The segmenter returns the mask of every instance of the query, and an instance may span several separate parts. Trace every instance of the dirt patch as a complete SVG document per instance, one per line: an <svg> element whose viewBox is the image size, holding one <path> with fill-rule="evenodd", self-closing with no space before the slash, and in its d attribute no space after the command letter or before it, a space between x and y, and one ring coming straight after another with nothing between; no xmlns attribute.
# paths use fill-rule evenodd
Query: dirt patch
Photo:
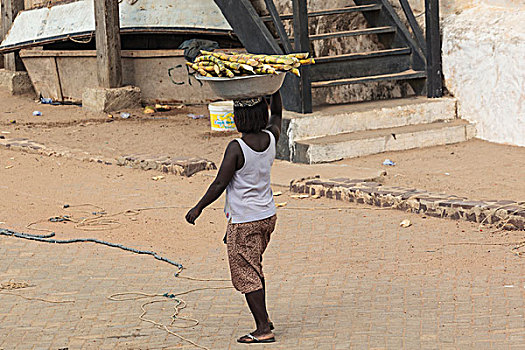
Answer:
<svg viewBox="0 0 525 350"><path fill-rule="evenodd" d="M396 152L390 152L342 161L337 164L346 164L352 167L383 167L388 173L383 182L385 185L409 187L467 197L473 200L504 200L525 201L525 147L519 147L496 144L475 139L464 143ZM393 167L381 165L385 159L390 159L397 164Z"/></svg>
<svg viewBox="0 0 525 350"><path fill-rule="evenodd" d="M109 158L132 154L145 154L168 155L174 157L195 157L207 159L219 165L225 148L232 139L239 137L237 133L211 132L206 106L187 106L167 112L146 115L140 110L129 111L132 116L128 119L121 119L116 112L112 122L106 115L96 115L84 112L81 108L73 106L50 106L37 104L26 97L7 97L5 92L0 92L0 108L4 111L0 120L2 130L11 132L7 137L25 137L50 146L56 145L84 151L95 156L99 155ZM478 140L472 140L465 143L381 154L341 161L333 164L355 169L361 168L378 169L384 168L388 174L383 180L385 185L410 187L461 196L474 200L504 200L525 201L525 148L496 144ZM294 170L299 178L312 172L305 164L304 171ZM397 163L395 167L381 166L386 157ZM44 117L31 117L32 110L38 108L43 111ZM205 115L203 119L192 120L187 114ZM9 119L16 119L18 124L9 124Z"/></svg>
<svg viewBox="0 0 525 350"><path fill-rule="evenodd" d="M212 132L206 106L189 106L169 111L146 115L140 109L127 111L132 115L127 119L122 119L119 112L112 113L113 119L106 115L98 116L84 112L81 108L72 106L50 106L36 105L40 107L51 107L42 117L30 117L33 119L18 118L17 124L10 124L5 120L1 130L10 132L9 137L24 137L52 147L53 145L82 150L90 154L113 158L123 155L138 154L148 154L169 155L175 157L194 157L207 159L216 162L220 162L225 148L229 141L239 134L230 132ZM189 114L205 116L201 119L192 119ZM18 116L26 112L19 112Z"/></svg>

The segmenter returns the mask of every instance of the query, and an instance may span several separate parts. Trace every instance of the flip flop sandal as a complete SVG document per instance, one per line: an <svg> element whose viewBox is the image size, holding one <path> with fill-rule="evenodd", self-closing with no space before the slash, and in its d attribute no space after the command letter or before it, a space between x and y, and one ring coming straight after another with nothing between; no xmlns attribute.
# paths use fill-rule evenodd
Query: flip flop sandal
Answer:
<svg viewBox="0 0 525 350"><path fill-rule="evenodd" d="M238 339L237 342L245 344L249 344L266 343L273 343L276 341L275 338L276 337L272 337L267 339L259 339L254 336L251 334L246 334L246 335Z"/></svg>

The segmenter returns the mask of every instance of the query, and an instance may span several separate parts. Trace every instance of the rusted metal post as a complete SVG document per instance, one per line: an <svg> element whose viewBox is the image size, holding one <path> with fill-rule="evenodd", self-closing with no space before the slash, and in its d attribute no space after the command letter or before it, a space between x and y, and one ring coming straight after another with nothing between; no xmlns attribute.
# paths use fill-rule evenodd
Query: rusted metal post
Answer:
<svg viewBox="0 0 525 350"><path fill-rule="evenodd" d="M439 6L439 0L425 0L426 12L425 11L426 21L427 68L427 96L430 98L437 98L443 96L442 76L442 66L441 43L440 27Z"/></svg>
<svg viewBox="0 0 525 350"><path fill-rule="evenodd" d="M122 86L122 71L121 48L120 31L119 2L116 0L94 0L95 10L96 38L97 61L98 81L99 87L104 88L117 88Z"/></svg>
<svg viewBox="0 0 525 350"><path fill-rule="evenodd" d="M1 0L1 9L2 31L2 39L4 39L11 27L14 20L18 13L24 9L24 0ZM11 71L25 71L25 68L17 52L4 54L4 69Z"/></svg>

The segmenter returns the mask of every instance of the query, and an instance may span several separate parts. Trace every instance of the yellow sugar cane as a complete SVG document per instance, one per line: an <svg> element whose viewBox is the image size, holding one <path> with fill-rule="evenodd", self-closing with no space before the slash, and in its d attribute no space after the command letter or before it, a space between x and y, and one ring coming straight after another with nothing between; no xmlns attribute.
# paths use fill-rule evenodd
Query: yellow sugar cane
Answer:
<svg viewBox="0 0 525 350"><path fill-rule="evenodd" d="M214 67L216 66L198 66L199 69L203 69L205 71L210 72L214 72Z"/></svg>
<svg viewBox="0 0 525 350"><path fill-rule="evenodd" d="M219 75L221 71L220 67L216 64L213 66L214 72L218 75Z"/></svg>
<svg viewBox="0 0 525 350"><path fill-rule="evenodd" d="M240 71L242 69L253 73L253 67L249 65L245 64L242 64L237 62L223 61L223 63L227 69Z"/></svg>
<svg viewBox="0 0 525 350"><path fill-rule="evenodd" d="M270 66L276 70L283 71L288 71L292 69L293 67L289 65L278 64L274 64Z"/></svg>
<svg viewBox="0 0 525 350"><path fill-rule="evenodd" d="M214 64L213 62L209 61L203 61L196 63L200 66L213 66Z"/></svg>
<svg viewBox="0 0 525 350"><path fill-rule="evenodd" d="M201 55L205 56L214 55L215 53L210 51L200 50Z"/></svg>
<svg viewBox="0 0 525 350"><path fill-rule="evenodd" d="M299 61L301 65L308 65L315 64L315 60L312 58L308 59L303 59Z"/></svg>
<svg viewBox="0 0 525 350"><path fill-rule="evenodd" d="M277 74L276 70L270 66L266 65L262 65L264 66L255 69L255 73L260 74Z"/></svg>
<svg viewBox="0 0 525 350"><path fill-rule="evenodd" d="M238 55L238 59L237 62L250 65L250 66L257 67L259 64L258 60L254 59L251 55L246 55L242 54L244 55Z"/></svg>
<svg viewBox="0 0 525 350"><path fill-rule="evenodd" d="M300 60L304 60L308 58L309 57L309 53L308 52L304 53L292 53L287 56L294 57Z"/></svg>
<svg viewBox="0 0 525 350"><path fill-rule="evenodd" d="M229 55L224 53L217 52L213 52L201 50L201 54L205 56L212 56L219 59L224 61L228 61L229 59L228 60Z"/></svg>
<svg viewBox="0 0 525 350"><path fill-rule="evenodd" d="M295 68L294 67L291 71L293 74L299 77L300 77L300 73L299 69Z"/></svg>
<svg viewBox="0 0 525 350"><path fill-rule="evenodd" d="M198 69L198 73L202 76L209 77L213 77L213 75L209 73L202 69Z"/></svg>
<svg viewBox="0 0 525 350"><path fill-rule="evenodd" d="M189 62L186 62L186 66L187 65L192 69L195 71L199 71L201 69L205 71L210 72L214 70L214 67L212 66L205 66Z"/></svg>
<svg viewBox="0 0 525 350"><path fill-rule="evenodd" d="M196 58L194 62L197 63L204 61L211 61L212 55L202 55L204 56L200 56Z"/></svg>
<svg viewBox="0 0 525 350"><path fill-rule="evenodd" d="M229 78L234 78L235 76L235 75L232 71L227 68L226 69L225 67L224 72Z"/></svg>
<svg viewBox="0 0 525 350"><path fill-rule="evenodd" d="M198 63L204 61L210 61L212 62L219 67L220 71L221 70L225 69L224 65L221 60L216 57L212 55L209 55L205 56L199 56L195 61L195 63Z"/></svg>

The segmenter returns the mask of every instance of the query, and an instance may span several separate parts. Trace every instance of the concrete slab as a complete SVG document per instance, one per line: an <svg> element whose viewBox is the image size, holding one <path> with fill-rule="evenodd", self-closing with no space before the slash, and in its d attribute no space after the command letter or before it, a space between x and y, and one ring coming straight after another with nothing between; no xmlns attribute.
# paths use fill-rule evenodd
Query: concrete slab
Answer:
<svg viewBox="0 0 525 350"><path fill-rule="evenodd" d="M357 132L304 140L296 143L294 161L302 163L316 163L327 162L379 153L389 151L396 151L462 142L474 137L474 127L462 119L447 123L443 122L438 123L414 125L396 128L390 128Z"/></svg>
<svg viewBox="0 0 525 350"><path fill-rule="evenodd" d="M4 69L0 69L0 85L6 88L10 93L15 95L28 94L34 94L34 91L32 83L27 72L13 71L9 71Z"/></svg>
<svg viewBox="0 0 525 350"><path fill-rule="evenodd" d="M87 88L83 94L83 108L95 112L108 112L125 109L135 108L140 107L141 93L140 89L137 87L128 86L126 87L109 89L97 88Z"/></svg>
<svg viewBox="0 0 525 350"><path fill-rule="evenodd" d="M305 115L289 112L284 112L283 129L283 136L279 143L278 152L278 158L288 160L294 158L294 144L300 140L361 131L388 128L393 128L411 125L434 123L440 121L450 121L457 118L456 107L456 99L450 98L429 99L425 97L410 98L331 106L319 107L314 113Z"/></svg>
<svg viewBox="0 0 525 350"><path fill-rule="evenodd" d="M272 169L272 184L275 186L279 186L288 187L293 180L297 180L299 178L306 178L318 176L327 179L341 178L360 179L363 181L378 181L385 172L384 170L379 168L375 169L370 168L354 167L343 164L315 164L311 165L303 164L298 164L280 160L276 160Z"/></svg>

